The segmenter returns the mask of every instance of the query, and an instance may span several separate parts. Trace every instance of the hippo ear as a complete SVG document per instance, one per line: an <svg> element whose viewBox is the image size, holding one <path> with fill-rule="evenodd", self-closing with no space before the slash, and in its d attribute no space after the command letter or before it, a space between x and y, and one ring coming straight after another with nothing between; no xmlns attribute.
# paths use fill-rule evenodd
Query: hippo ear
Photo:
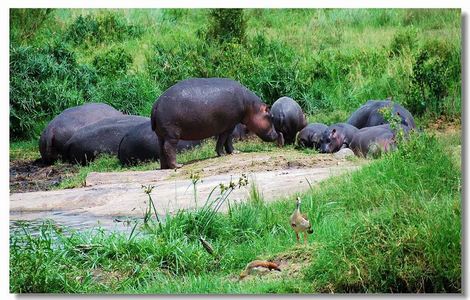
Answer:
<svg viewBox="0 0 470 300"><path fill-rule="evenodd" d="M336 133L336 129L335 128L331 130L333 131L331 132L334 137Z"/></svg>

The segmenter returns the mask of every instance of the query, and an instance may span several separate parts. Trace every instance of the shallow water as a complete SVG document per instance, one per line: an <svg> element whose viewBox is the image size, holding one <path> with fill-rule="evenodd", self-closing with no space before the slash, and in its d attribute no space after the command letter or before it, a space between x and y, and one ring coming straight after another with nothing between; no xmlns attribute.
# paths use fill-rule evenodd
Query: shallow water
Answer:
<svg viewBox="0 0 470 300"><path fill-rule="evenodd" d="M28 233L34 236L39 234L41 227L45 224L53 224L55 227L60 228L65 235L69 235L73 232L83 232L90 231L94 229L101 229L112 232L120 232L126 234L130 234L136 222L141 223L143 222L142 218L135 218L126 216L120 217L99 217L84 213L80 214L76 214L68 212L58 211L50 211L45 216L45 212L39 212L36 219L34 214L29 213L22 219L22 213L14 212L10 213L10 234L20 234L24 233L23 227L27 228Z"/></svg>

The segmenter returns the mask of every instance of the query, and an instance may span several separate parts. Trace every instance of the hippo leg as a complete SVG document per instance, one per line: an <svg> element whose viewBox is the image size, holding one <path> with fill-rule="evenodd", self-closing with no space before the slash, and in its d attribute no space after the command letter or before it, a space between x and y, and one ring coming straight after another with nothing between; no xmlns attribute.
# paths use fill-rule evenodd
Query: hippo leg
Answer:
<svg viewBox="0 0 470 300"><path fill-rule="evenodd" d="M181 167L182 165L176 163L176 151L178 140L179 139L173 138L166 138L164 141L163 149L163 153L165 157L166 163L167 168L173 169ZM162 164L162 168L164 168Z"/></svg>
<svg viewBox="0 0 470 300"><path fill-rule="evenodd" d="M159 145L159 149L160 163L161 169L167 169L169 168L167 160L167 157L163 150L164 148L165 140L163 137L159 137L158 139Z"/></svg>
<svg viewBox="0 0 470 300"><path fill-rule="evenodd" d="M224 144L225 150L227 154L232 154L232 153L236 154L240 152L236 150L234 150L233 143L233 133L232 135L233 130L234 129L232 129L229 134L227 138L225 143Z"/></svg>
<svg viewBox="0 0 470 300"><path fill-rule="evenodd" d="M216 146L216 151L218 156L222 156L224 155L224 151L223 148L227 141L230 136L231 138L231 134L233 130L233 128L232 127L232 131L228 130L220 134L217 141ZM231 149L233 152L233 145ZM232 143L230 140L230 144ZM226 148L227 150L227 147ZM227 152L228 154L228 151Z"/></svg>

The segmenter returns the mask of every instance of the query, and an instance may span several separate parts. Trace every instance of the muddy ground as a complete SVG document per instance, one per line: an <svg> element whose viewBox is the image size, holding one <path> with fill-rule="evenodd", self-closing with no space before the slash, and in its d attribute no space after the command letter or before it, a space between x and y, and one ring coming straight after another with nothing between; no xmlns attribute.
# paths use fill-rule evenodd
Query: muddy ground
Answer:
<svg viewBox="0 0 470 300"><path fill-rule="evenodd" d="M36 191L45 191L50 190L59 185L61 181L68 177L69 177L78 172L78 167L70 164L60 164L48 166L43 164L40 160L15 160L10 162L10 167L9 171L10 177L10 193L18 193Z"/></svg>

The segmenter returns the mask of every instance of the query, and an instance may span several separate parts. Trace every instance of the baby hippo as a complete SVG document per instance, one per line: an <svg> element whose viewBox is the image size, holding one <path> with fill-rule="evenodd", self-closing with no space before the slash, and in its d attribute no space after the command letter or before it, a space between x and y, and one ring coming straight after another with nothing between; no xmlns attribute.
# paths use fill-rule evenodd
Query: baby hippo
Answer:
<svg viewBox="0 0 470 300"><path fill-rule="evenodd" d="M296 134L307 125L307 122L304 114L301 108L297 102L292 99L288 97L282 97L277 100L273 103L271 110L273 116L273 120L274 126L277 132L282 133L284 140L286 144L290 144L294 143Z"/></svg>
<svg viewBox="0 0 470 300"><path fill-rule="evenodd" d="M329 128L325 124L317 123L311 123L304 128L300 131L297 137L297 143L299 147L304 148L312 148L316 150L320 149L322 134Z"/></svg>
<svg viewBox="0 0 470 300"><path fill-rule="evenodd" d="M255 136L254 133L249 130L247 126L241 123L240 123L236 125L235 128L232 133L232 137L234 141L242 141L250 139L250 138Z"/></svg>
<svg viewBox="0 0 470 300"><path fill-rule="evenodd" d="M354 135L358 130L357 128L349 124L345 123L338 123L328 127L323 133L321 141L320 150L321 153L333 153L338 151L342 148L349 148L349 145Z"/></svg>

